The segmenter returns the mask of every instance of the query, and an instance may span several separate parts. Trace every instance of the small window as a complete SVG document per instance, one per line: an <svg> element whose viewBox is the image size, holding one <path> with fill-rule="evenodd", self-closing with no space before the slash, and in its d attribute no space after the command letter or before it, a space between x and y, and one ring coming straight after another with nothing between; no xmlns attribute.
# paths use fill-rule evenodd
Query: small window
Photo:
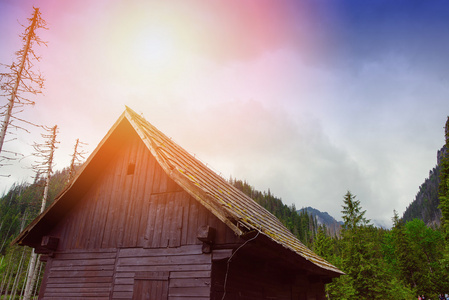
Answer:
<svg viewBox="0 0 449 300"><path fill-rule="evenodd" d="M135 170L135 163L129 163L127 171L127 175L133 175Z"/></svg>

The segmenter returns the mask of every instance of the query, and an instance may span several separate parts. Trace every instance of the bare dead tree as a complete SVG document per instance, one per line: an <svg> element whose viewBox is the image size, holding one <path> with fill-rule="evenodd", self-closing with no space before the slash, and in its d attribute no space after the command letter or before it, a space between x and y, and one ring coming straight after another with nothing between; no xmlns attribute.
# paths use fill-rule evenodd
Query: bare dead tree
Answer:
<svg viewBox="0 0 449 300"><path fill-rule="evenodd" d="M32 168L37 172L35 173L45 174L45 185L41 208L40 213L44 211L48 194L49 183L52 172L53 164L54 152L57 148L57 144L59 143L56 138L58 131L57 125L50 127L42 127L49 133L41 134L41 135L46 141L42 144L34 143L33 147L35 151L34 155L41 160L34 164L33 164Z"/></svg>
<svg viewBox="0 0 449 300"><path fill-rule="evenodd" d="M17 117L18 113L22 112L25 105L33 105L36 103L25 96L29 94L35 95L41 93L43 88L44 79L40 73L33 70L34 62L40 61L40 57L36 55L33 49L34 44L41 45L47 45L36 34L36 30L40 28L47 29L45 20L41 16L39 8L34 8L33 18L29 18L30 25L25 28L24 34L20 35L23 41L23 45L22 49L16 52L16 61L10 65L0 64L9 71L0 74L0 96L4 97L9 99L7 103L0 106L0 116L4 116L4 120L0 132L0 161L9 160L14 158L4 154L13 154L17 156L17 153L5 151L3 149L3 145L5 141L5 137L8 132L8 128L20 129L29 132L22 126L14 125L13 120L32 125L37 126L33 123Z"/></svg>
<svg viewBox="0 0 449 300"><path fill-rule="evenodd" d="M82 163L82 162L85 158L84 156L87 152L80 149L82 145L87 145L86 143L80 142L77 138L74 148L74 153L73 153L71 162L70 167L68 181L70 182L72 179L75 173L75 169L78 165Z"/></svg>
<svg viewBox="0 0 449 300"><path fill-rule="evenodd" d="M50 180L52 172L54 153L55 149L57 149L56 144L58 143L56 140L56 136L58 132L57 125L53 126L55 127L49 128L47 126L46 130L51 134L41 134L47 140L42 144L34 144L33 146L36 152L35 154L38 158L42 158L42 161L32 166L37 172L44 171L46 175L46 179L40 212L41 213L45 210L47 199ZM38 257L34 250L31 255L28 267L26 284L23 299L29 300L31 297L33 289L33 286L36 280L36 274L38 267L36 266L36 262Z"/></svg>

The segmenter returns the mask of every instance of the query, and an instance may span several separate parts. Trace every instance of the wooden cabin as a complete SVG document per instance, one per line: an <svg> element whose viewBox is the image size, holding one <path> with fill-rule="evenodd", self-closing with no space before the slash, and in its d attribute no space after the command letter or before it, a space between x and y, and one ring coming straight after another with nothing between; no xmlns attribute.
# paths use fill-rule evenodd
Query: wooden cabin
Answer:
<svg viewBox="0 0 449 300"><path fill-rule="evenodd" d="M103 139L69 185L42 214L35 219L14 242L32 247L47 262L38 299L168 299L172 300L269 299L325 299L324 285L343 273L307 248L274 216L191 155L131 109L127 108Z"/></svg>

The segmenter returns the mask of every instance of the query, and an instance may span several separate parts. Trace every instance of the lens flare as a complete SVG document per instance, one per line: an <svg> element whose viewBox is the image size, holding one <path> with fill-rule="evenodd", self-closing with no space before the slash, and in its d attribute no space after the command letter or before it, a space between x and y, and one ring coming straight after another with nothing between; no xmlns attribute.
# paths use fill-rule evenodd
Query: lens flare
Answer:
<svg viewBox="0 0 449 300"><path fill-rule="evenodd" d="M131 52L133 56L138 59L143 66L153 68L159 69L170 64L170 61L176 60L177 50L175 38L170 31L162 27L156 28L144 28L136 34L135 39L131 41L132 45Z"/></svg>

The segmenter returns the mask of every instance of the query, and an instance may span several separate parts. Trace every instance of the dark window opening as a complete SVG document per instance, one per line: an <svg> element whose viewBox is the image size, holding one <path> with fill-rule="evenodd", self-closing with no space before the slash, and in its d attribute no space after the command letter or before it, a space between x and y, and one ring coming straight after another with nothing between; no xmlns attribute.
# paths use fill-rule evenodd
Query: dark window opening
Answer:
<svg viewBox="0 0 449 300"><path fill-rule="evenodd" d="M135 163L131 163L128 165L127 174L127 175L131 175L134 174L135 168Z"/></svg>

